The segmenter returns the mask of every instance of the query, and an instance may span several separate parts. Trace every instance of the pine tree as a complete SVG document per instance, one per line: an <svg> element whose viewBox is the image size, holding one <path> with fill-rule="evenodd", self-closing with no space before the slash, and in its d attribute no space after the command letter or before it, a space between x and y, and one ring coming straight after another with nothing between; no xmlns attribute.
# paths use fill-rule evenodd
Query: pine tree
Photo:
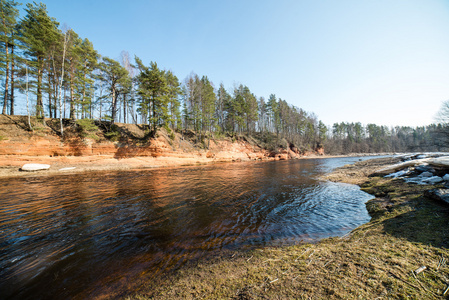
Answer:
<svg viewBox="0 0 449 300"><path fill-rule="evenodd" d="M48 56L48 52L50 48L58 40L58 31L57 27L59 24L55 19L48 16L45 4L27 3L25 11L26 11L26 15L20 23L19 27L26 47L25 54L29 61L30 70L36 78L36 89L35 93L37 97L36 104L36 115L39 119L44 117L42 94L45 65L45 60Z"/></svg>
<svg viewBox="0 0 449 300"><path fill-rule="evenodd" d="M1 68L5 70L5 83L4 98L2 114L7 114L7 106L8 98L11 98L11 114L14 114L13 102L12 98L8 97L10 92L13 94L12 89L10 91L9 89L10 84L13 87L14 74L14 65L13 61L14 53L9 52L10 48L14 47L14 35L16 27L17 19L19 12L17 6L20 4L12 0L0 0L0 42L3 49L1 60ZM12 79L10 83L10 77Z"/></svg>
<svg viewBox="0 0 449 300"><path fill-rule="evenodd" d="M232 103L232 111L234 115L234 122L235 122L234 126L236 126L239 133L241 133L244 129L246 123L245 112L246 103L245 101L243 87L241 84L239 87L234 89L234 95Z"/></svg>
<svg viewBox="0 0 449 300"><path fill-rule="evenodd" d="M172 129L178 128L179 130L181 127L181 123L180 104L179 97L181 94L181 86L178 78L170 71L165 72L165 76L167 84L167 92L169 111L170 116L169 120Z"/></svg>
<svg viewBox="0 0 449 300"><path fill-rule="evenodd" d="M209 80L207 76L203 76L200 82L201 104L202 130L203 132L208 131L212 132L212 127L215 120L213 115L215 110L215 105L216 97L212 83Z"/></svg>
<svg viewBox="0 0 449 300"><path fill-rule="evenodd" d="M198 133L200 133L201 129L202 116L201 115L201 82L197 74L191 73L185 80L185 102L186 110L187 114L185 115L186 123L186 128L192 127L191 128Z"/></svg>
<svg viewBox="0 0 449 300"><path fill-rule="evenodd" d="M266 111L267 107L265 101L265 100L262 96L261 98L260 96L258 105L259 107L259 123L258 121L259 130L262 134L266 129Z"/></svg>
<svg viewBox="0 0 449 300"><path fill-rule="evenodd" d="M141 98L141 107L148 110L148 119L154 134L158 128L162 126L167 126L170 118L169 116L168 109L169 98L168 93L169 91L165 74L165 72L159 69L156 62L151 62L149 67L144 66L141 60L136 57L136 62L140 72L136 79L138 84L138 93Z"/></svg>
<svg viewBox="0 0 449 300"><path fill-rule="evenodd" d="M16 45L18 41L16 38L16 32L15 32L14 32L12 36L11 41L12 43L10 44L11 48L11 68L10 75L11 79L10 84L11 84L10 101L10 115L14 115L15 98L14 94L15 90L15 82L16 68L15 70L16 62L18 57L15 53ZM17 29L17 25L16 27L16 31Z"/></svg>
<svg viewBox="0 0 449 300"><path fill-rule="evenodd" d="M127 121L128 110L131 109L131 115L135 124L137 121L134 115L134 68L131 64L129 53L126 51L122 51L120 55L120 62L123 67L127 70L129 79L124 83L123 88L122 98L123 102L123 122L126 123ZM128 106L131 104L131 107Z"/></svg>
<svg viewBox="0 0 449 300"><path fill-rule="evenodd" d="M250 92L250 90L247 86L243 86L243 97L245 101L244 110L245 117L246 121L246 125L247 133L250 134L252 130L253 132L255 129L255 122L257 121L258 115L258 109L257 98L254 94Z"/></svg>
<svg viewBox="0 0 449 300"><path fill-rule="evenodd" d="M231 97L224 87L223 83L221 83L219 88L217 92L216 105L215 104L216 109L215 116L218 122L218 125L222 132L225 132L226 128L225 129L226 108L226 104L230 101Z"/></svg>
<svg viewBox="0 0 449 300"><path fill-rule="evenodd" d="M94 48L92 44L86 37L79 46L79 53L78 57L79 61L78 76L79 79L78 92L81 96L80 102L81 108L82 118L86 117L88 114L91 118L91 109L94 91L94 75L93 71L97 68L99 56L97 52Z"/></svg>
<svg viewBox="0 0 449 300"><path fill-rule="evenodd" d="M76 120L76 108L80 102L79 100L79 96L76 92L76 87L78 86L79 82L80 56L80 49L82 41L79 37L77 33L70 29L67 33L68 37L67 56L67 70L68 82L70 94L70 112L69 116L72 120Z"/></svg>
<svg viewBox="0 0 449 300"><path fill-rule="evenodd" d="M275 130L277 134L279 131L279 113L277 100L275 95L271 94L269 97L267 104L267 109L269 116L269 126L271 130Z"/></svg>
<svg viewBox="0 0 449 300"><path fill-rule="evenodd" d="M116 120L117 106L118 102L118 98L120 94L122 86L129 78L127 70L116 61L107 57L104 57L102 62L100 63L99 68L101 70L101 74L99 78L102 81L106 84L109 90L109 94L107 95L111 102L111 120L113 124Z"/></svg>
<svg viewBox="0 0 449 300"><path fill-rule="evenodd" d="M319 123L318 127L319 133L319 142L321 145L322 147L322 142L323 144L326 140L327 136L327 128L325 124L320 120Z"/></svg>

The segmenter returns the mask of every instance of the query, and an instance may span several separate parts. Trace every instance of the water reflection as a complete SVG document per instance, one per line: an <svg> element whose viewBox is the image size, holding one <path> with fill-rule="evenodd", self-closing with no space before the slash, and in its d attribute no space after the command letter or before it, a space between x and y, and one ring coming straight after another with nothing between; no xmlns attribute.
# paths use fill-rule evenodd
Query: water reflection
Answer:
<svg viewBox="0 0 449 300"><path fill-rule="evenodd" d="M17 299L81 298L87 295L96 295L106 292L105 286L115 289L125 286L139 276L150 278L178 267L187 261L221 250L255 246L292 244L302 240L309 241L344 233L369 220L364 204L370 197L355 186L318 181L314 178L336 166L348 163L347 159L322 159L265 163L229 164L159 170L72 175L68 176L6 179L0 182L0 295Z"/></svg>

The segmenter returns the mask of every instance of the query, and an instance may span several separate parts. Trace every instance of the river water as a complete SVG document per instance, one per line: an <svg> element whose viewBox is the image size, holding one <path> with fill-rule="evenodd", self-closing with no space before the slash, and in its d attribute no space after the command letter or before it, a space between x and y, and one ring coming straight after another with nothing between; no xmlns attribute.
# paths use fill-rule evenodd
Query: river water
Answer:
<svg viewBox="0 0 449 300"><path fill-rule="evenodd" d="M150 279L180 268L183 264L224 251L268 246L289 245L304 241L308 242L331 236L343 235L370 219L363 204L372 197L353 185L318 181L317 177L339 166L355 162L361 158L331 158L255 163L232 163L167 169L17 178L0 180L0 299L65 299L90 297L111 293L121 295L126 294L140 278Z"/></svg>

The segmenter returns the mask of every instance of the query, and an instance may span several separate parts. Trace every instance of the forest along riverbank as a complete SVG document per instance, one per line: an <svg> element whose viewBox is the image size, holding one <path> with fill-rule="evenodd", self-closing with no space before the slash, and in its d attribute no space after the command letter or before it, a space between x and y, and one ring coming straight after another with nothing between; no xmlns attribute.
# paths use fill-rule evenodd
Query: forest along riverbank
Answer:
<svg viewBox="0 0 449 300"><path fill-rule="evenodd" d="M33 163L50 165L49 169L30 173L34 175L53 175L91 171L143 169L212 163L250 161L269 161L294 159L306 157L318 157L324 155L324 148L303 148L271 133L255 134L250 136L242 134L198 135L190 130L175 131L162 128L155 134L149 131L148 125L125 124L119 123L112 124L104 121L80 120L76 121L65 119L64 137L58 134L59 119L46 119L42 122L33 121L33 131L28 130L27 120L26 116L12 116L0 115L0 177L14 177L31 174L19 171L24 164Z"/></svg>
<svg viewBox="0 0 449 300"><path fill-rule="evenodd" d="M379 175L373 176L373 172L399 162L399 158L381 158L356 163L337 169L322 179L327 180L359 184L363 190L375 196L375 199L368 201L366 206L372 218L370 222L359 227L345 236L325 239L315 244L304 244L286 247L261 248L248 252L237 252L227 253L210 261L194 264L166 277L143 283L139 292L128 299L209 298L257 299L278 298L313 298L317 299L340 298L364 298L368 299L381 298L445 299L448 294L449 269L448 265L449 255L449 207L445 204L424 197L425 191L438 186L407 183L401 179L387 178Z"/></svg>

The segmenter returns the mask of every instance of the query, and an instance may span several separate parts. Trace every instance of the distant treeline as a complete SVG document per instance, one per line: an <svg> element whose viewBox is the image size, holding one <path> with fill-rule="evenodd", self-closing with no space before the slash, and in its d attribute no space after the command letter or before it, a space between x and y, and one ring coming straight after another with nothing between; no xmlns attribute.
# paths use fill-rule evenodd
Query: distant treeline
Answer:
<svg viewBox="0 0 449 300"><path fill-rule="evenodd" d="M369 153L392 152L411 152L434 151L448 151L448 127L442 124L419 127L395 126L397 127L378 126L374 124L369 124L365 127L360 123L335 123L332 128L332 133L328 138L326 142L326 151L337 154L352 153Z"/></svg>
<svg viewBox="0 0 449 300"><path fill-rule="evenodd" d="M263 138L274 146L295 147L306 150L324 146L330 153L438 150L442 147L435 145L436 133L442 129L435 125L417 128L402 127L390 128L370 124L365 127L358 123L341 123L329 128L313 114L291 105L272 94L267 99L256 96L246 85L237 85L230 92L221 84L217 87L207 77L191 73L182 82L170 71L160 69L155 61L146 66L137 56L132 61L127 51L122 51L119 60L101 56L87 38L81 38L74 30L67 28L60 29L57 20L49 16L45 4L28 3L24 9L24 17L19 19L19 3L12 0L0 0L1 21L0 28L0 74L4 89L1 99L2 113L13 115L17 106L17 92L21 94L20 106L27 106L28 113L40 118L100 119L115 122L147 124L153 133L161 127L171 130L194 130L201 141L214 135L231 135L239 134L256 135Z"/></svg>

